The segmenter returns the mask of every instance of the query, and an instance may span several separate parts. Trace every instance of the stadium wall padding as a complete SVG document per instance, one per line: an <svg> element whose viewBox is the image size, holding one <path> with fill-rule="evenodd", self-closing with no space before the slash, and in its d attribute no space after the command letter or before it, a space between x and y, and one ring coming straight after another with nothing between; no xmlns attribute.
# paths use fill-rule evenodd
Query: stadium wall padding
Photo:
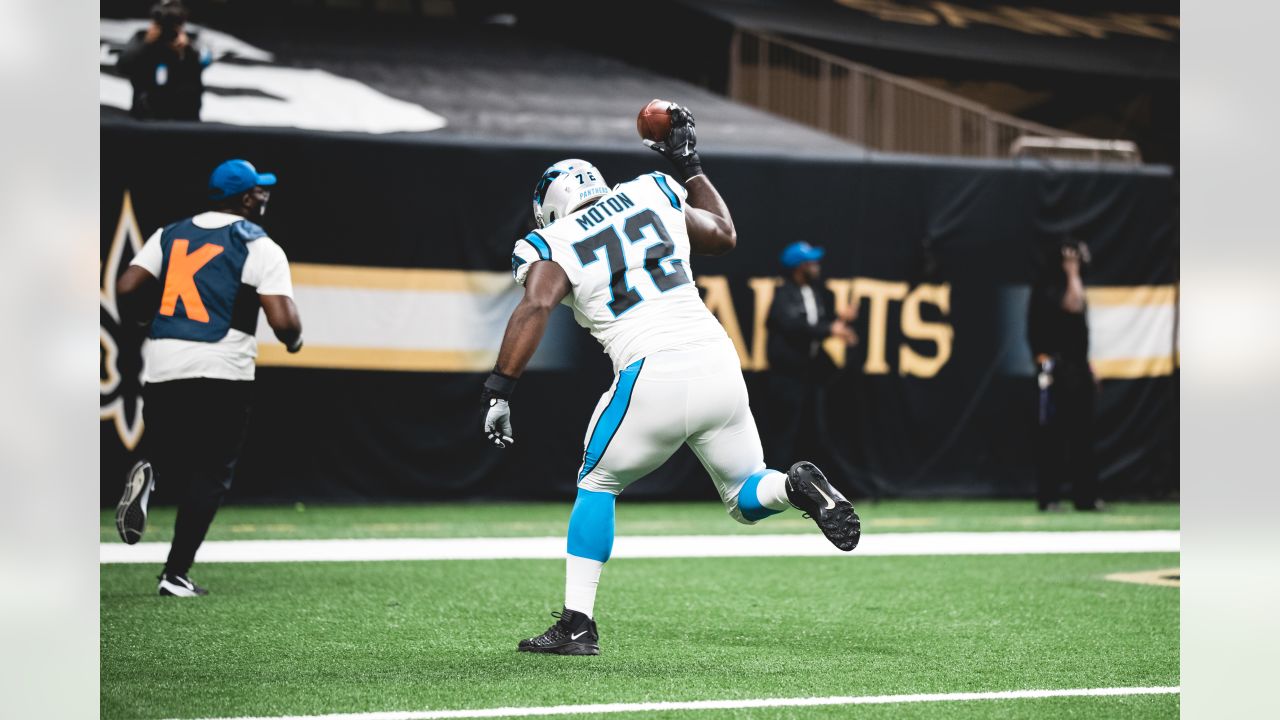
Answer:
<svg viewBox="0 0 1280 720"><path fill-rule="evenodd" d="M1098 398L1097 441L1104 493L1111 497L1167 497L1178 491L1176 301L1178 244L1176 181L1167 167L1050 166L1036 161L957 161L881 156L856 161L717 153L708 131L703 163L729 204L739 231L739 248L723 258L694 258L694 272L722 322L732 315L758 423L764 424L766 377L756 335L780 249L795 239L825 245L824 273L831 287L860 308L857 345L827 388L822 424L806 451L862 497L1031 497L1036 390L1025 340L1026 296L1044 247L1068 235L1088 241L1095 257L1085 281L1104 312L1110 338L1094 354L1122 346ZM509 268L511 244L529 227L531 189L545 166L564 157L586 156L614 183L661 167L659 157L644 149L554 147L530 143L428 140L158 123L147 125L103 119L101 167L102 347L101 504L115 503L128 465L146 449L145 428L138 423L139 332L116 323L105 276L127 264L134 246L160 226L204 209L204 188L210 168L228 157L243 157L280 178L262 223L295 263L295 281L329 268L376 270L380 277L445 278L441 287L481 288L475 317L449 317L450 324L492 336L491 349L407 354L404 366L378 360L398 354L366 347L357 355L318 351L312 367L281 366L279 348L264 340L251 426L231 497L240 501L330 501L571 498L590 411L611 380L610 365L596 343L560 309L544 349L512 399L516 444L506 452L490 447L481 435L480 387L518 287L493 285ZM687 448L626 494L653 499L715 498L713 486ZM1123 354L1150 326L1151 311L1174 320L1137 358ZM430 292L392 301L437 323ZM304 327L324 329L337 322L308 307L302 282L298 294Z"/></svg>

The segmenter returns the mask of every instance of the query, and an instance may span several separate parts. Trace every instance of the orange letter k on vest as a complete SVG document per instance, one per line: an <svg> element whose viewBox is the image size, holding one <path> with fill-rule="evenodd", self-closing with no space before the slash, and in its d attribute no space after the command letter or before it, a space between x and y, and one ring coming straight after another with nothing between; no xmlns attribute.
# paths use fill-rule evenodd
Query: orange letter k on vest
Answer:
<svg viewBox="0 0 1280 720"><path fill-rule="evenodd" d="M216 256L223 252L224 247L210 243L202 246L193 253L188 254L189 241L185 239L175 239L172 245L166 278L159 313L168 316L174 315L177 301L181 297L188 318L206 324L210 319L208 312L203 303L194 280L195 273Z"/></svg>

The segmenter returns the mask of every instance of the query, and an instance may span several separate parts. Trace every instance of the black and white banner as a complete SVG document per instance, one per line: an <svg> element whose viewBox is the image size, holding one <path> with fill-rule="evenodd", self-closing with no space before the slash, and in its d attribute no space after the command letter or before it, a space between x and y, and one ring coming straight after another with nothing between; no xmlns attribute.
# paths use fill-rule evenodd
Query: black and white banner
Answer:
<svg viewBox="0 0 1280 720"><path fill-rule="evenodd" d="M212 62L201 75L205 86L201 114L202 121L254 127L286 127L317 131L370 133L429 132L446 126L444 117L416 104L389 96L356 79L339 76L322 69L290 66L277 63L272 53L217 30L190 23L187 27L202 52L207 52ZM132 103L132 88L129 80L115 71L120 52L135 33L148 27L148 19L100 19L100 105L128 112Z"/></svg>

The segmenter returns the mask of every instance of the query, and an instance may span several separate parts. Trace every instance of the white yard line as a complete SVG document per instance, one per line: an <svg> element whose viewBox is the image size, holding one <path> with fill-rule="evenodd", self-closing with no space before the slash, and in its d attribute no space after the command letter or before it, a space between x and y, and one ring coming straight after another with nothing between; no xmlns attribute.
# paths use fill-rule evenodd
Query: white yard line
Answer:
<svg viewBox="0 0 1280 720"><path fill-rule="evenodd" d="M461 718L495 718L563 715L592 715L650 711L713 710L846 705L870 705L914 703L1035 699L1062 697L1089 697L1180 694L1180 687L1131 687L1051 690L1020 690L1010 691L869 696L848 696L671 702L628 703L494 708L463 710L390 711L302 716L275 716L235 718L225 720L441 720Z"/></svg>
<svg viewBox="0 0 1280 720"><path fill-rule="evenodd" d="M974 555L1179 552L1179 531L1099 531L1095 532L964 532L870 534L864 537L855 552L841 553L818 533L790 535L623 536L617 537L612 558L786 557L817 556L863 557L870 556ZM562 537L503 538L208 541L203 544L197 560L202 563L233 562L382 561L415 560L554 559L564 557L566 540ZM119 543L100 544L100 563L162 563L168 554L169 543L141 543L130 546Z"/></svg>

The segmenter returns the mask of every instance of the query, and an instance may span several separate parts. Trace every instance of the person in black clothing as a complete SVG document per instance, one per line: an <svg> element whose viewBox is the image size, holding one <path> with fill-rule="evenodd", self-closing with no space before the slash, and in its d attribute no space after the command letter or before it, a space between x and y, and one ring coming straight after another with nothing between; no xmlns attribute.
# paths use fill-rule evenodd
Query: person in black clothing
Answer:
<svg viewBox="0 0 1280 720"><path fill-rule="evenodd" d="M1054 247L1032 291L1028 317L1028 338L1035 361L1040 392L1038 425L1035 444L1038 507L1042 511L1058 511L1061 486L1071 485L1073 503L1078 510L1100 510L1103 506L1098 497L1098 481L1093 449L1093 426L1096 384L1089 362L1089 334L1081 266L1090 260L1087 245L1069 240Z"/></svg>
<svg viewBox="0 0 1280 720"><path fill-rule="evenodd" d="M767 430L764 434L766 461L771 466L781 466L798 454L813 453L817 448L798 447L816 434L821 394L826 382L835 372L835 365L822 347L823 340L836 336L848 344L857 343L857 338L851 327L854 317L852 308L842 316L835 315L833 294L819 284L821 270L819 262L826 251L803 242L795 242L784 249L781 259L786 273L774 296L766 322L768 332L767 353L770 368Z"/></svg>
<svg viewBox="0 0 1280 720"><path fill-rule="evenodd" d="M121 53L117 66L120 72L131 81L133 92L131 115L140 119L199 120L203 93L202 72L209 62L209 54L197 49L193 35L186 31L187 10L179 0L163 0L151 8L152 23L146 30L135 33Z"/></svg>

